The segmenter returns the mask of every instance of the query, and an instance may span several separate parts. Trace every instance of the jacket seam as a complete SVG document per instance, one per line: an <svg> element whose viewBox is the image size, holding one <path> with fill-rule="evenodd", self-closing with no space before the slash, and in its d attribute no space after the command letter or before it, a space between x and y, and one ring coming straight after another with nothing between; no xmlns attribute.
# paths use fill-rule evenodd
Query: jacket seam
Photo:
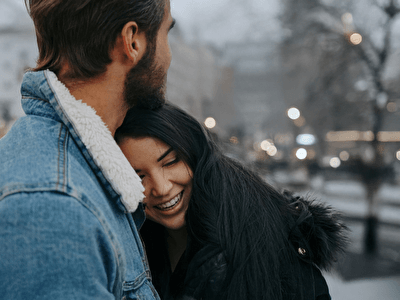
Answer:
<svg viewBox="0 0 400 300"><path fill-rule="evenodd" d="M60 144L62 131L63 125L61 124L59 132L58 140L58 142L59 140L57 149L58 153L58 156L57 171L56 189L58 190L58 188L60 180L60 159L61 161L60 154L61 156L60 149Z"/></svg>
<svg viewBox="0 0 400 300"><path fill-rule="evenodd" d="M63 128L65 128L65 136L63 146L64 146L63 150L64 150L63 171L63 183L64 191L66 191L65 189L67 185L67 177L68 179L67 173L67 169L68 163L67 165L68 159L68 154L67 150L68 150L69 135L67 127L63 124Z"/></svg>
<svg viewBox="0 0 400 300"><path fill-rule="evenodd" d="M80 193L73 189L66 187L61 190L49 187L46 189L42 187L37 189L33 188L34 184L29 184L33 187L30 189L25 187L28 186L24 184L25 189L20 189L8 192L3 194L0 191L0 202L4 200L7 197L15 194L24 193L44 192L51 193L58 193L66 195L74 199L78 202L90 212L96 219L99 222L111 244L113 249L115 259L116 259L118 270L121 270L120 257L119 253L118 248L115 244L116 238L114 238L110 231L95 210L91 209L91 208L82 198ZM67 191L69 188L70 192Z"/></svg>
<svg viewBox="0 0 400 300"><path fill-rule="evenodd" d="M29 96L23 96L25 95L21 96L21 100L22 99L37 100L48 103L49 103L51 102L47 100L42 98Z"/></svg>
<svg viewBox="0 0 400 300"><path fill-rule="evenodd" d="M66 149L68 138L68 134L66 126L62 123L61 123L59 135L58 140L59 140L58 147L58 154L57 175L57 180L56 187L57 191L60 184L60 189L64 192L66 192L66 171L67 149Z"/></svg>

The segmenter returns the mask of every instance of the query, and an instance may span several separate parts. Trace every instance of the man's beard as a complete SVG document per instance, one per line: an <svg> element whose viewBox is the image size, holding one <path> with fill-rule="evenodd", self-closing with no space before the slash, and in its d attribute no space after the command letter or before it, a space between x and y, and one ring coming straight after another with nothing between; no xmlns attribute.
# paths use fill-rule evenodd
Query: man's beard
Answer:
<svg viewBox="0 0 400 300"><path fill-rule="evenodd" d="M136 107L152 109L162 106L165 102L165 91L166 73L161 66L157 67L155 61L155 46L149 44L149 47L142 59L138 63L138 64L129 71L125 80L124 95L125 102L128 104L129 108Z"/></svg>

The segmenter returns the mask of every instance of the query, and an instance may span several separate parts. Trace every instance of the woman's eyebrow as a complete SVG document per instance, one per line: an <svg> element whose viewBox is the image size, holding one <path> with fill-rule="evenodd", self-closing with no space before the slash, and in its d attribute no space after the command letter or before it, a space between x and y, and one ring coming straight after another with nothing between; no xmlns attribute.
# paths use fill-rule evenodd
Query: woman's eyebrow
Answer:
<svg viewBox="0 0 400 300"><path fill-rule="evenodd" d="M172 151L173 151L173 149L171 146L167 151L162 154L157 160L157 162L161 161L163 159Z"/></svg>

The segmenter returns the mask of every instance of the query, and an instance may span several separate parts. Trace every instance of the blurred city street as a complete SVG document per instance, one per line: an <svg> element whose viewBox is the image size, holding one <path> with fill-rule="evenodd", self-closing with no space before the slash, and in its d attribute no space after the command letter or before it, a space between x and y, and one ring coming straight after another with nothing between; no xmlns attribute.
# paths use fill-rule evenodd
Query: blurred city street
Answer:
<svg viewBox="0 0 400 300"><path fill-rule="evenodd" d="M377 278L371 279L363 279L352 281L345 281L336 274L324 274L329 287L332 300L396 300L400 299L400 277Z"/></svg>
<svg viewBox="0 0 400 300"><path fill-rule="evenodd" d="M400 20L400 0L211 0L171 0L171 12L177 23L168 37L173 58L167 80L167 99L191 114L206 127L227 156L234 158L260 173L267 181L280 188L284 188L328 204L341 212L349 229L349 244L346 254L337 262L333 271L325 274L333 300L400 300ZM0 138L7 134L14 122L24 115L21 105L20 85L25 72L35 66L38 53L34 28L22 0L0 0ZM367 252L365 238L370 232L376 240L376 249Z"/></svg>
<svg viewBox="0 0 400 300"><path fill-rule="evenodd" d="M350 243L346 254L338 263L334 271L325 274L333 300L396 300L400 299L400 187L384 185L378 193L380 201L379 217L380 223L378 231L378 253L374 256L363 254L363 241L364 225L363 221L367 213L367 205L365 199L365 192L360 184L355 181L332 181L323 183L318 179L312 192L306 192L311 197L315 197L341 211L345 217L346 223L350 230Z"/></svg>

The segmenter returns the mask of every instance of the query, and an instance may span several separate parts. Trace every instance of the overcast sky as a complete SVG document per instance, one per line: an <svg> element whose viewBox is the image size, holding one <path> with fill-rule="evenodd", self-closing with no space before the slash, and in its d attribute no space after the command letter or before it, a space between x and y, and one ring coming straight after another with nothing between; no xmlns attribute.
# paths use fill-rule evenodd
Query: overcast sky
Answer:
<svg viewBox="0 0 400 300"><path fill-rule="evenodd" d="M273 38L279 34L279 23L277 19L280 11L280 0L171 0L171 8L172 14L188 38L192 38L197 35L200 38L220 45L227 41L236 41L245 38L258 39L266 35Z"/></svg>
<svg viewBox="0 0 400 300"><path fill-rule="evenodd" d="M280 11L280 0L170 0L172 15L177 21L181 29L189 40L199 38L221 46L227 41L236 41L245 39L259 39L263 37L275 38L279 38L280 27L277 18ZM8 14L3 12L0 23L11 23L15 17L12 13ZM24 0L0 0L0 4L7 2L13 2L25 11L24 4Z"/></svg>

